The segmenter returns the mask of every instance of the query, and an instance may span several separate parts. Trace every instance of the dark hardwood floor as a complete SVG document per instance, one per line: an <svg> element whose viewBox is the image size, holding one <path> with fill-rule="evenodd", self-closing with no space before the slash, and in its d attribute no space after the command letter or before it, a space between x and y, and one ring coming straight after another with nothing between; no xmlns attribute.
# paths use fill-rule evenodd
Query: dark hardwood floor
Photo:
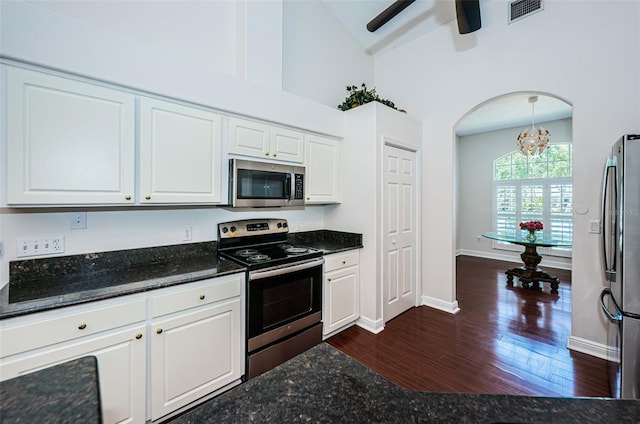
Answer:
<svg viewBox="0 0 640 424"><path fill-rule="evenodd" d="M524 289L516 282L513 288L506 286L505 270L514 267L514 263L464 256L457 258L457 297L461 311L454 315L424 306L413 308L387 323L384 330L376 335L354 326L329 339L330 344L402 387L424 391L571 397L610 397L606 361L567 349L566 345L571 329L571 276L569 270L545 269L561 279L558 293L550 293L549 283L545 283L542 290Z"/></svg>

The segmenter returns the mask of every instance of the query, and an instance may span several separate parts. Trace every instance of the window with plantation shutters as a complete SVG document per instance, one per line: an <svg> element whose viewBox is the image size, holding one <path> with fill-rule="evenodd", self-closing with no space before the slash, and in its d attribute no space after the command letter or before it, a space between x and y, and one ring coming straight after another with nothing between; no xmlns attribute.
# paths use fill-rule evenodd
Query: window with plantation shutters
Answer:
<svg viewBox="0 0 640 424"><path fill-rule="evenodd" d="M501 235L510 236L519 231L518 224L523 221L538 220L543 222L545 232L550 232L553 238L568 242L572 242L572 211L573 201L572 178L572 144L551 145L542 155L532 157L524 156L516 150L494 160L494 179L493 184L494 206L494 231ZM553 248L545 252L549 254L571 257L571 249ZM495 247L514 250L512 245L496 242Z"/></svg>

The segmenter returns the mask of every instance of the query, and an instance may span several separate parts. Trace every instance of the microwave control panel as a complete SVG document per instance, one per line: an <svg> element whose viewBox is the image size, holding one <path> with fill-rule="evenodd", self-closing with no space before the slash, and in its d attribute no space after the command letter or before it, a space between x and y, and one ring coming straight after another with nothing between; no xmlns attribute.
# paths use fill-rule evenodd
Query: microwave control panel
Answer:
<svg viewBox="0 0 640 424"><path fill-rule="evenodd" d="M294 185L294 199L304 199L304 189L303 191L304 183L304 175L302 174L295 174L294 177L295 178Z"/></svg>

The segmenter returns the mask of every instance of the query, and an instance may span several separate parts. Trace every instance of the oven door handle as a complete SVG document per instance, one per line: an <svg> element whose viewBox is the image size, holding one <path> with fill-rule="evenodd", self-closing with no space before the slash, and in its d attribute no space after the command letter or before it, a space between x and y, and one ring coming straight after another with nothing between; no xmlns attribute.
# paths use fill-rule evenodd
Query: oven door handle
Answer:
<svg viewBox="0 0 640 424"><path fill-rule="evenodd" d="M310 261L295 265L286 265L278 268L265 271L258 271L250 272L249 277L249 281L255 280L262 279L270 277L282 275L297 271L303 270L315 267L324 264L324 258L320 258Z"/></svg>

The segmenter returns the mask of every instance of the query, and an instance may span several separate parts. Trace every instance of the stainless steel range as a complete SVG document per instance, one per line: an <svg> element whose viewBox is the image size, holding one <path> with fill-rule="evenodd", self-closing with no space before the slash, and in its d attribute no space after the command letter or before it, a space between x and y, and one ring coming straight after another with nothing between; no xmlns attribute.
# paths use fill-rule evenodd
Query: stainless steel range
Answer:
<svg viewBox="0 0 640 424"><path fill-rule="evenodd" d="M253 219L218 224L218 248L220 254L247 267L247 379L261 374L321 342L322 338L322 281L323 263L322 252L318 250L289 244L287 240L288 225L285 219Z"/></svg>

